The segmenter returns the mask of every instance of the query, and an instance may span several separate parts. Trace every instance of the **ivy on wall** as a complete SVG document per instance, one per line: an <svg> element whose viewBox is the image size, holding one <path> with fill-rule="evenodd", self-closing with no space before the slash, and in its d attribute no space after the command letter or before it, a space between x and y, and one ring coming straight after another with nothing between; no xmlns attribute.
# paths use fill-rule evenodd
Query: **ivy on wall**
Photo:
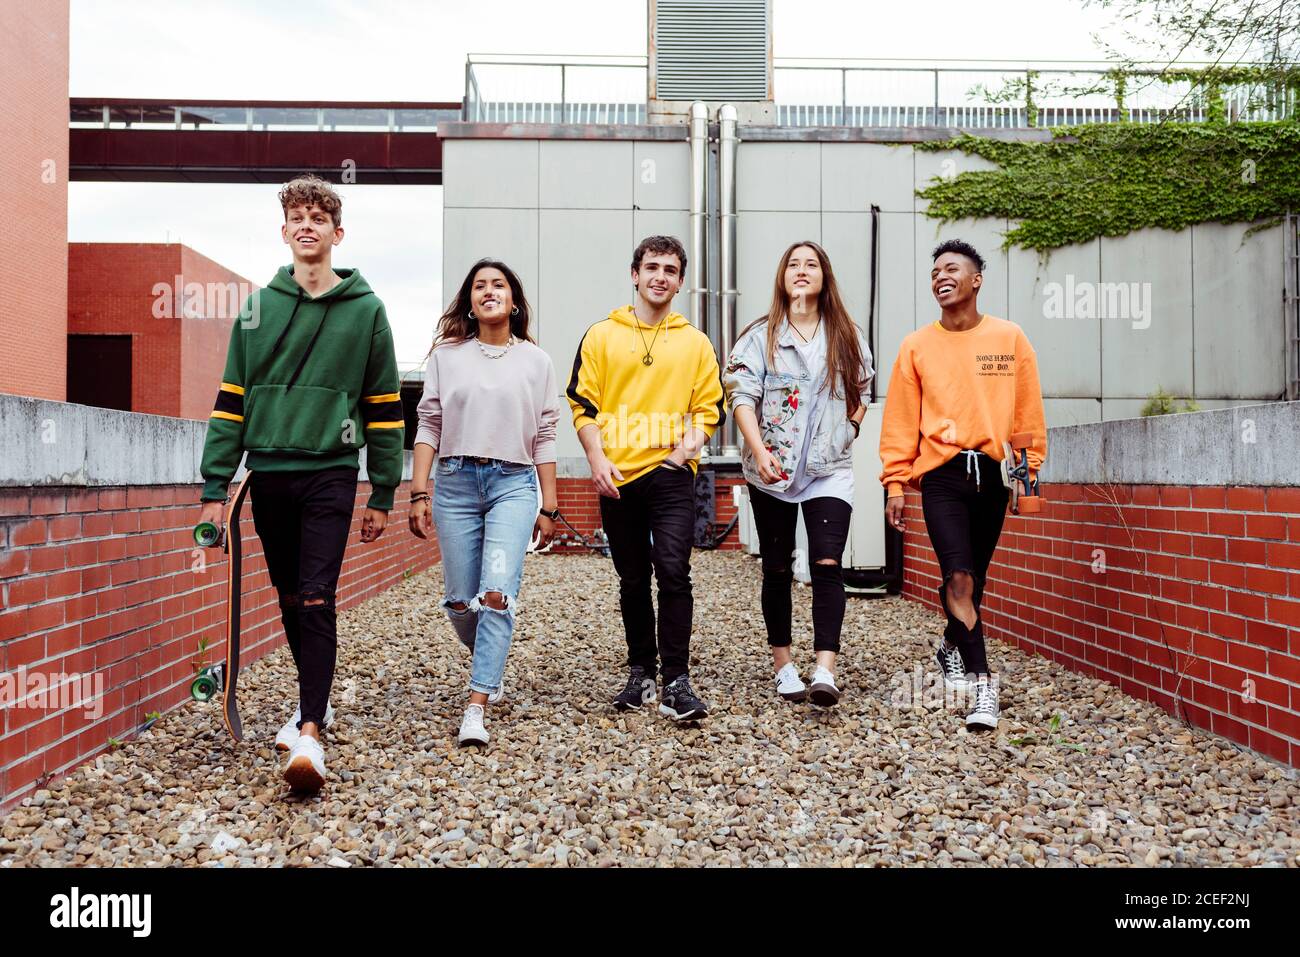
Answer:
<svg viewBox="0 0 1300 957"><path fill-rule="evenodd" d="M1300 122L1299 123L1105 124L1055 129L1049 142L1006 141L964 134L952 140L917 144L919 150L957 149L993 162L998 169L962 172L917 191L930 202L926 215L946 221L967 218L1005 218L1015 221L1006 235L1004 245L1044 251L1105 236L1118 236L1143 228L1181 229L1205 222L1270 224L1289 209L1300 211Z"/></svg>

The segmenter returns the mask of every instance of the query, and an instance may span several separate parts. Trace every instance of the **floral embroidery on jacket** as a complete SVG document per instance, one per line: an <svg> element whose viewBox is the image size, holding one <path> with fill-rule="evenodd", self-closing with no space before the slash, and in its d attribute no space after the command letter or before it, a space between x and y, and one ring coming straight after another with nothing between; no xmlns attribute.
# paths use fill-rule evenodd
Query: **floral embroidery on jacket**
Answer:
<svg viewBox="0 0 1300 957"><path fill-rule="evenodd" d="M790 471L797 462L796 444L787 427L796 415L800 399L800 393L798 384L793 384L779 390L780 398L765 396L765 414L770 400L776 407L766 415L765 426L765 439L769 450L778 460L784 473Z"/></svg>

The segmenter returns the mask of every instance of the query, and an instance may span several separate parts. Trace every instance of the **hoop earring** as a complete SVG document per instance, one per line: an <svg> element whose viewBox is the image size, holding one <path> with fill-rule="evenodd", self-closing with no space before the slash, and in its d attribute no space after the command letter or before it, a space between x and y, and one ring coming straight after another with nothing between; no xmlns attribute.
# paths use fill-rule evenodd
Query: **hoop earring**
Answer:
<svg viewBox="0 0 1300 957"><path fill-rule="evenodd" d="M467 315L467 319L470 321L477 321L475 316L471 310Z"/></svg>
<svg viewBox="0 0 1300 957"><path fill-rule="evenodd" d="M519 307L516 305L512 307L510 315L514 317L518 316L520 312Z"/></svg>

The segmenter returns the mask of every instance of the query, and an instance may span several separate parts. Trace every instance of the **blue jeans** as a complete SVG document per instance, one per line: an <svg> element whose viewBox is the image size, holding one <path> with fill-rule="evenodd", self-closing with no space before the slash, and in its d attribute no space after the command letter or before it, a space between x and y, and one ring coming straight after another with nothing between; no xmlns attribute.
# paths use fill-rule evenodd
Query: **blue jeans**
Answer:
<svg viewBox="0 0 1300 957"><path fill-rule="evenodd" d="M533 465L455 456L437 461L432 510L441 552L446 596L443 604L460 641L473 651L470 690L486 694L494 693L500 686L512 638L524 558L538 514L538 482ZM501 594L505 608L493 608L484 598L492 591Z"/></svg>

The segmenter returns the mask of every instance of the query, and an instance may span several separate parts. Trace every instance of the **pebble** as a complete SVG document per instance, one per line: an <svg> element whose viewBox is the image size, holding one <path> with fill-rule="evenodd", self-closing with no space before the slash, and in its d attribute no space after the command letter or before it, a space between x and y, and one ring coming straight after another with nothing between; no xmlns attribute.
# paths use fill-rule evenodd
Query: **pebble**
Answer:
<svg viewBox="0 0 1300 957"><path fill-rule="evenodd" d="M943 620L934 610L900 598L848 599L838 677L845 696L833 711L783 701L772 692L769 651L762 635L758 561L734 552L696 552L692 569L696 612L691 681L715 712L700 728L678 727L651 710L620 716L607 703L625 680L625 654L612 565L598 556L532 555L527 560L504 703L487 713L492 744L480 751L459 750L454 740L465 701L470 659L438 606L443 596L439 571L417 575L339 616L340 648L334 702L338 718L323 740L330 779L319 797L290 796L271 742L298 698L292 660L285 647L244 668L239 685L246 741L234 746L214 705L185 702L119 749L42 788L0 820L0 865L7 866L478 866L798 866L980 864L999 866L1300 866L1300 782L1296 773L1178 721L1156 707L992 639L989 651L1002 676L1001 725L993 734L967 734L958 711L927 700L915 677L932 678L930 657ZM810 608L798 600L794 620L794 659L806 678L813 661Z"/></svg>

